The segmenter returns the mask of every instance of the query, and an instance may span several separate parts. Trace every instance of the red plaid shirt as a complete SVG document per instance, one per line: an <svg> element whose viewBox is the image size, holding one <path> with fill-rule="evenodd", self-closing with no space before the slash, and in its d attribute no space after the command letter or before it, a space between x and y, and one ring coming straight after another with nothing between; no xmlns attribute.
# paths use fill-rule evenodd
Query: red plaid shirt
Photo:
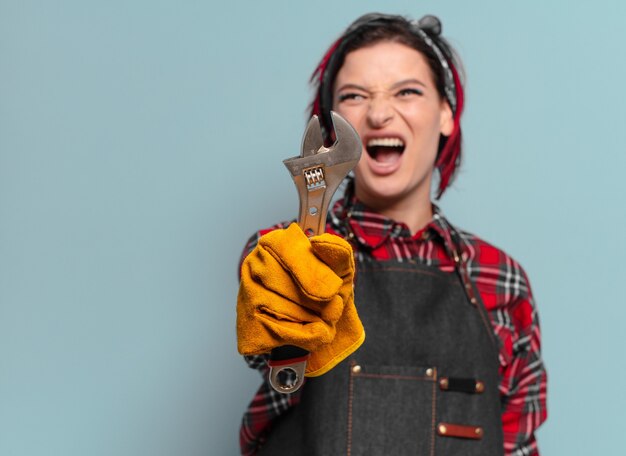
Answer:
<svg viewBox="0 0 626 456"><path fill-rule="evenodd" d="M521 266L504 252L469 233L457 230L460 236L462 253L471 277L475 283L490 317L494 333L500 342L500 388L505 455L510 456L539 455L534 432L547 417L546 402L546 373L540 353L541 338L538 317L528 280ZM446 247L451 245L451 226L435 206L434 220L413 236L407 226L370 211L352 197L336 203L329 215L327 231L346 238L350 241L357 257L365 252L379 260L412 260L437 267L443 271L454 272L454 263ZM254 455L262 444L273 421L299 401L299 392L289 395L275 392L267 382L266 358L262 356L251 356L245 358L250 366L260 370L264 380L244 415L240 432L240 442L242 455ZM254 248L260 236L274 229L287 227L288 223L281 223L255 234L245 247L242 259Z"/></svg>

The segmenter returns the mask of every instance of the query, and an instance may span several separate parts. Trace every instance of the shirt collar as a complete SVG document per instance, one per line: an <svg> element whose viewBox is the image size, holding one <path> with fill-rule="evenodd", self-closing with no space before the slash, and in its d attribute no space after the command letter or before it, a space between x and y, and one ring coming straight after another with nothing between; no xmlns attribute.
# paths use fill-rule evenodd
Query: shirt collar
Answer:
<svg viewBox="0 0 626 456"><path fill-rule="evenodd" d="M440 209L433 203L433 219L422 229L412 236L407 225L375 212L360 201L348 191L341 200L336 202L331 211L331 221L333 228L345 236L352 237L363 246L373 250L379 247L390 239L408 242L433 239L442 241L447 246L453 245L451 233L452 228Z"/></svg>

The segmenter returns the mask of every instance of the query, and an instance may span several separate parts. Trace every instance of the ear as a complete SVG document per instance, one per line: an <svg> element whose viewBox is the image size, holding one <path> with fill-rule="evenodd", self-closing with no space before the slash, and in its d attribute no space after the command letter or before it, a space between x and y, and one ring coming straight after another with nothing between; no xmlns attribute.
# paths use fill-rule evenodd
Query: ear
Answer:
<svg viewBox="0 0 626 456"><path fill-rule="evenodd" d="M449 136L452 132L454 125L454 121L452 111L448 102L444 99L441 103L440 122L440 134L445 136Z"/></svg>

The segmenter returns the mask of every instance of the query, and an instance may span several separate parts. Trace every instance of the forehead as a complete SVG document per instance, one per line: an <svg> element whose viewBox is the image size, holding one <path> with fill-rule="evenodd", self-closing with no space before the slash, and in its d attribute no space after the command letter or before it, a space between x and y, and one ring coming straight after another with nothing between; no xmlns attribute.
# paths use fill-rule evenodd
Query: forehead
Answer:
<svg viewBox="0 0 626 456"><path fill-rule="evenodd" d="M385 41L361 48L347 54L343 64L338 73L335 82L335 87L339 89L342 84L351 83L367 86L377 86L391 84L401 80L415 78L426 84L434 85L432 73L425 57L419 52L413 48L401 43Z"/></svg>

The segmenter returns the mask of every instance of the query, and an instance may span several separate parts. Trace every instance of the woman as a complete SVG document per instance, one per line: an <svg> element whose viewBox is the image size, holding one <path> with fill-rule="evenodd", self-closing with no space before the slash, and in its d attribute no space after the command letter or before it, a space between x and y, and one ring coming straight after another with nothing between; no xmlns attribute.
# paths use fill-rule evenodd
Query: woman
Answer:
<svg viewBox="0 0 626 456"><path fill-rule="evenodd" d="M242 454L366 454L521 455L538 454L534 431L546 419L546 377L541 358L538 320L528 281L522 268L501 250L451 225L430 199L437 169L437 199L445 192L459 164L461 149L460 119L464 102L459 59L442 36L440 20L429 15L416 22L397 16L369 14L357 19L330 48L314 73L313 82L317 89L311 112L320 115L328 141L331 137L330 109L335 110L353 125L361 138L364 150L343 198L330 212L327 234L309 240L293 225L279 224L254 236L246 247L238 305L239 348L251 366L266 372L266 357L258 355L274 345L296 345L311 351L312 375L298 392L287 396L275 392L264 382L244 418L241 433ZM356 278L352 295L353 264L350 248L355 252ZM324 297L310 297L316 285ZM264 314L258 308L274 306Z"/></svg>

